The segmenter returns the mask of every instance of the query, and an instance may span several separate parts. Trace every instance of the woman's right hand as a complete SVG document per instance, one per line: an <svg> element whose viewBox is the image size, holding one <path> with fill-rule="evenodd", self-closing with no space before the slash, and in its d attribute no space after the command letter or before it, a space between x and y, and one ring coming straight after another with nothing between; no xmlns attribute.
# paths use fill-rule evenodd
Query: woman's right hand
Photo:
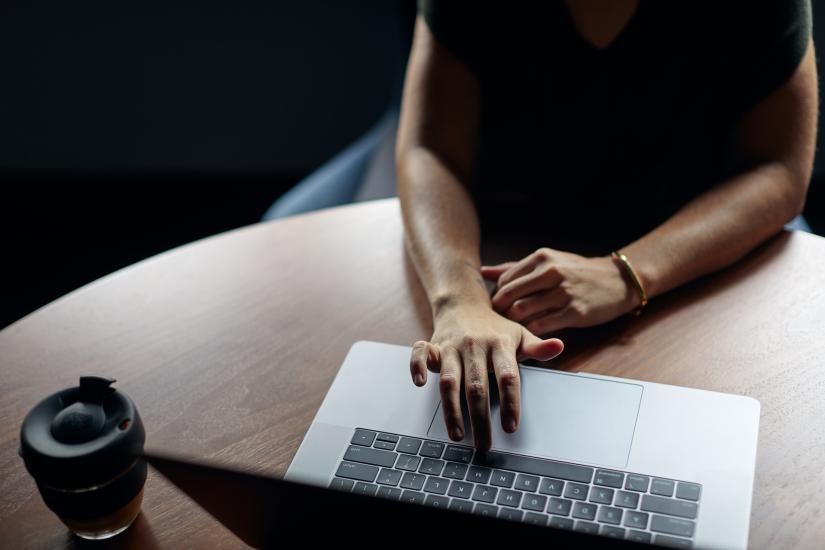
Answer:
<svg viewBox="0 0 825 550"><path fill-rule="evenodd" d="M410 369L413 381L418 387L426 384L428 369L440 373L439 386L447 430L451 440L460 441L464 436L464 424L460 402L460 393L463 381L476 448L484 451L491 447L491 437L488 370L494 371L498 386L500 399L500 413L503 431L511 433L517 430L520 416L520 380L517 361L524 359L549 360L561 353L564 344L558 339L541 340L521 325L498 314L487 303L451 305L435 314L434 333L430 341L419 341L414 344L411 355Z"/></svg>

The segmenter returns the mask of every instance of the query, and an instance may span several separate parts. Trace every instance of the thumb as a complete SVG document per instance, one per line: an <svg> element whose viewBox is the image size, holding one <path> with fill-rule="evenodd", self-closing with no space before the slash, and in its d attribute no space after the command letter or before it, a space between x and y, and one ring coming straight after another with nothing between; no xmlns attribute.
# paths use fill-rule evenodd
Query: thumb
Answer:
<svg viewBox="0 0 825 550"><path fill-rule="evenodd" d="M486 279L495 281L505 272L517 262L506 262L493 266L481 266L481 272L482 276Z"/></svg>
<svg viewBox="0 0 825 550"><path fill-rule="evenodd" d="M563 342L557 338L553 338L544 340L536 336L525 328L522 328L522 339L518 351L519 359L534 359L540 361L546 361L552 359L560 354L564 348Z"/></svg>

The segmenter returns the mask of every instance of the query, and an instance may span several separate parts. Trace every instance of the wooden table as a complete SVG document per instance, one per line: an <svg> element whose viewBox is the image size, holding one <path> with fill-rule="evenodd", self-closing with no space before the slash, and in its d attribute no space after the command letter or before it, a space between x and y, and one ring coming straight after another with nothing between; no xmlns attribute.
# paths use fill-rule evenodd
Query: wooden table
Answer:
<svg viewBox="0 0 825 550"><path fill-rule="evenodd" d="M49 548L82 546L43 504L17 453L19 427L25 414L40 398L77 382L80 374L97 373L117 378L117 387L135 399L147 428L149 446L269 474L283 475L350 345L361 338L407 345L430 334L431 324L427 301L404 251L398 203L393 199L334 209L232 231L154 257L82 288L0 331L0 548ZM750 540L752 547L821 547L825 536L825 262L825 239L795 232L778 236L730 269L653 301L640 318L624 318L602 327L563 334L568 348L553 367L750 395L762 401L762 414ZM238 547L242 543L161 478L150 472L142 514L132 528L116 539L117 547ZM533 245L489 246L484 253L487 262L517 257Z"/></svg>

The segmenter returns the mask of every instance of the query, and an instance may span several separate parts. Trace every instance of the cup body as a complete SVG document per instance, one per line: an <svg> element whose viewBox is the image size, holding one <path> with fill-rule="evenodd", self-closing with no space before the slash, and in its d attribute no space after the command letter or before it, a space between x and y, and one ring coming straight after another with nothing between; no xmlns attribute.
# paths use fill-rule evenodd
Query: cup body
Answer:
<svg viewBox="0 0 825 550"><path fill-rule="evenodd" d="M139 515L148 468L142 457L145 434L142 422L134 404L125 394L109 387L115 380L101 377L81 377L79 386L57 392L37 404L28 414L21 428L21 454L27 469L33 477L45 504L79 537L90 539L109 538L127 529Z"/></svg>

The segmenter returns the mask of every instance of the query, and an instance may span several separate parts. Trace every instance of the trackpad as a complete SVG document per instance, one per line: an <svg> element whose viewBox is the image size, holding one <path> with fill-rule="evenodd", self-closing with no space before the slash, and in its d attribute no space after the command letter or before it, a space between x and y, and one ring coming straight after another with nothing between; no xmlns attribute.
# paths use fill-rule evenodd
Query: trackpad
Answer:
<svg viewBox="0 0 825 550"><path fill-rule="evenodd" d="M519 453L620 468L626 468L643 390L642 385L604 380L532 367L521 367L522 393L522 410L519 428L513 435L502 431L495 380L491 378L492 445L494 449ZM429 437L449 440L444 422L441 402L428 432ZM465 444L472 445L469 415L463 402L465 425Z"/></svg>

